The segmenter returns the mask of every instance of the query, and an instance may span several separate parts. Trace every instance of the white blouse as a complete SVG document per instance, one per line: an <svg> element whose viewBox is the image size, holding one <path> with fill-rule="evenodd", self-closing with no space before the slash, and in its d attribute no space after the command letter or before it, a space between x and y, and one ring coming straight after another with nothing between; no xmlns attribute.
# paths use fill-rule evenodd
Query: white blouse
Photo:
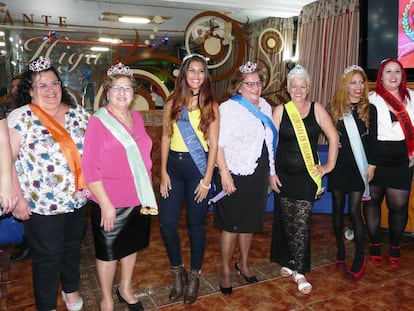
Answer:
<svg viewBox="0 0 414 311"><path fill-rule="evenodd" d="M229 99L219 106L220 112L220 123L219 146L223 148L228 169L234 174L239 175L252 175L257 167L257 161L261 154L264 140L265 141L269 156L270 175L275 175L274 154L272 142L273 136L272 130L264 126L262 122L244 107L234 100ZM260 98L258 109L272 120L272 111L271 107L264 98Z"/></svg>
<svg viewBox="0 0 414 311"><path fill-rule="evenodd" d="M377 110L377 123L378 121L377 129L378 133L377 138L380 141L400 141L405 139L404 132L399 122L392 122L388 106L382 97L372 91L369 95L369 102L375 106ZM413 125L414 119L414 91L408 89L409 94L411 99L407 100L406 109Z"/></svg>

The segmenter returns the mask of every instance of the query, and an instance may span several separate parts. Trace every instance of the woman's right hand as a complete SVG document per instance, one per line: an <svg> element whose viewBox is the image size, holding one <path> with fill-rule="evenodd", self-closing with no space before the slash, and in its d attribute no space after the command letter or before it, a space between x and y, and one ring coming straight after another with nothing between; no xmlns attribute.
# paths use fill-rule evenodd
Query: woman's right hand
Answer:
<svg viewBox="0 0 414 311"><path fill-rule="evenodd" d="M165 199L169 196L169 190L171 190L171 181L169 176L167 172L161 174L160 191L161 197Z"/></svg>
<svg viewBox="0 0 414 311"><path fill-rule="evenodd" d="M237 189L234 184L234 181L229 171L228 170L224 171L225 172L220 171L221 180L223 191L224 191L229 195L233 194Z"/></svg>
<svg viewBox="0 0 414 311"><path fill-rule="evenodd" d="M28 201L22 196L19 196L16 206L12 212L12 215L16 218L22 220L26 220L30 218L31 212Z"/></svg>
<svg viewBox="0 0 414 311"><path fill-rule="evenodd" d="M0 185L0 205L1 205L3 209L2 213L6 214L13 211L17 204L19 199L18 198L17 192L15 190L12 186L8 187Z"/></svg>
<svg viewBox="0 0 414 311"><path fill-rule="evenodd" d="M116 210L114 206L110 203L106 204L100 204L101 212L101 221L100 226L103 227L104 231L107 232L113 230L115 221L116 221Z"/></svg>

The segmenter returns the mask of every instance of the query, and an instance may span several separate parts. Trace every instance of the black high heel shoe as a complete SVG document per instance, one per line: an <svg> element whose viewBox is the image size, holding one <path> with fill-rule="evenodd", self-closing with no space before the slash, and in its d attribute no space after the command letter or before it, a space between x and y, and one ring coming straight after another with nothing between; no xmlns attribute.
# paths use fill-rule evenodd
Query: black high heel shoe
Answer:
<svg viewBox="0 0 414 311"><path fill-rule="evenodd" d="M228 287L222 287L221 284L221 276L220 274L219 286L221 293L225 295L228 295L232 293L232 286Z"/></svg>
<svg viewBox="0 0 414 311"><path fill-rule="evenodd" d="M116 294L120 303L125 303L128 307L129 310L134 311L144 311L144 308L142 304L139 300L135 303L133 304L129 304L122 296L119 290L119 286L116 290Z"/></svg>
<svg viewBox="0 0 414 311"><path fill-rule="evenodd" d="M250 283L254 283L258 282L258 280L256 276L254 275L249 277L244 274L238 266L238 260L235 264L235 268L242 277L243 275L243 279L244 278L246 282Z"/></svg>

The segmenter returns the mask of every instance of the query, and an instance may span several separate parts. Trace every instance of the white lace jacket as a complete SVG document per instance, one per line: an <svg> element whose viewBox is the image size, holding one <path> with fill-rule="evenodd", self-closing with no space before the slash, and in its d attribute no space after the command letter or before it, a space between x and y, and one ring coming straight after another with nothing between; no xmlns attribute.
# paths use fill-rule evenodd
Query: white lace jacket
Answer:
<svg viewBox="0 0 414 311"><path fill-rule="evenodd" d="M219 146L223 148L228 168L233 174L240 175L249 175L253 174L257 166L257 161L261 154L264 140L266 142L269 158L270 175L274 175L275 173L273 145L272 144L273 134L270 128L265 127L261 121L245 108L237 102L230 99L220 104L220 123ZM259 105L259 110L272 119L272 109L265 99L260 98Z"/></svg>

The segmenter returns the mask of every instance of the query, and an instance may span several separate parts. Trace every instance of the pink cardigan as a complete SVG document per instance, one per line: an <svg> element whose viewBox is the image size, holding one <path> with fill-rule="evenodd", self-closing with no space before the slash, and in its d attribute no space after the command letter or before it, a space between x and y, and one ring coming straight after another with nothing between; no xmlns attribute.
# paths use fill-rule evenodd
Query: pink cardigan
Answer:
<svg viewBox="0 0 414 311"><path fill-rule="evenodd" d="M97 117L92 116L88 124L85 136L82 160L82 170L86 183L90 183L96 181L102 181L106 192L113 205L118 208L140 205L140 201L137 195L132 174L129 166L125 149L100 121ZM133 118L134 132L138 142L138 147L150 178L151 174L152 163L151 158L152 140L145 130L143 118L137 111L131 111ZM96 198L92 195L91 199L98 203Z"/></svg>

